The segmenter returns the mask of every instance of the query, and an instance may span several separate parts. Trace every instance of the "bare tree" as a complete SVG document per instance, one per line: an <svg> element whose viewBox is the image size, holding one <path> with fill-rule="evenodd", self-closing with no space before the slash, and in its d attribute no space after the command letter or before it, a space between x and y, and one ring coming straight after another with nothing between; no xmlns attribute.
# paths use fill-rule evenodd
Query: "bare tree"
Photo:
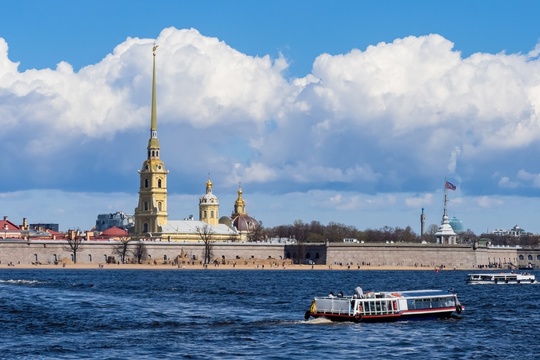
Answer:
<svg viewBox="0 0 540 360"><path fill-rule="evenodd" d="M132 237L122 237L117 240L119 240L119 244L115 246L114 251L114 253L120 255L121 259L121 261L124 265L126 257L126 256L128 252L128 248L133 239Z"/></svg>
<svg viewBox="0 0 540 360"><path fill-rule="evenodd" d="M147 251L145 244L140 240L138 240L140 241L136 244L134 252L133 252L135 257L137 258L137 262L140 264L141 264L148 254Z"/></svg>
<svg viewBox="0 0 540 360"><path fill-rule="evenodd" d="M78 231L74 232L73 231L67 239L67 244L63 246L63 249L71 253L73 257L73 262L76 263L77 261L77 253L82 251L83 250L82 241L84 240L83 237L76 236L78 235Z"/></svg>
<svg viewBox="0 0 540 360"><path fill-rule="evenodd" d="M204 264L209 264L211 259L211 250L212 240L214 233L214 232L210 225L206 224L205 224L201 227L196 227L196 230L199 236L203 242L204 243L204 247L203 260Z"/></svg>
<svg viewBox="0 0 540 360"><path fill-rule="evenodd" d="M262 225L262 223L258 223L252 228L248 234L248 239L250 242L263 241L266 239L266 232Z"/></svg>

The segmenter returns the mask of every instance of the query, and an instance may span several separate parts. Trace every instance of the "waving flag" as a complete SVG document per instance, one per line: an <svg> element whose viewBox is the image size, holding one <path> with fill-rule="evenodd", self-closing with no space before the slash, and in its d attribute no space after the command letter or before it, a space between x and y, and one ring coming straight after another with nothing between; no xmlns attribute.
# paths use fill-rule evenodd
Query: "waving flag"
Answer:
<svg viewBox="0 0 540 360"><path fill-rule="evenodd" d="M447 181L445 183L445 188L451 190L455 191L456 190L456 186L451 183Z"/></svg>

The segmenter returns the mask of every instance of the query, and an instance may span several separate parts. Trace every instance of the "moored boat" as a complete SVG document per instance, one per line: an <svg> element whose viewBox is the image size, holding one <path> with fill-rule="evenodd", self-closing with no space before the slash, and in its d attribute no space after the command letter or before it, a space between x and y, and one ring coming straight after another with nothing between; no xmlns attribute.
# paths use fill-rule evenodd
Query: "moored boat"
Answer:
<svg viewBox="0 0 540 360"><path fill-rule="evenodd" d="M436 290L412 290L410 291L380 292L371 292L364 295L335 297L330 295L325 297L315 297L312 301L310 308L305 314L305 319L314 318L326 318L333 321L375 322L433 318L449 318L455 313L460 314L464 309L458 299L456 294L448 291Z"/></svg>
<svg viewBox="0 0 540 360"><path fill-rule="evenodd" d="M537 283L535 275L528 273L520 273L511 272L507 273L486 273L468 274L466 280L467 284L533 284Z"/></svg>

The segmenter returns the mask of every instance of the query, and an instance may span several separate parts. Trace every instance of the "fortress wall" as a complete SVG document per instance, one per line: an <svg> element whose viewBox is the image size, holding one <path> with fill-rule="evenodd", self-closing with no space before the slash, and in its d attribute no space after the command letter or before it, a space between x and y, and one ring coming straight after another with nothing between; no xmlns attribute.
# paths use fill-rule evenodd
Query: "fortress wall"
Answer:
<svg viewBox="0 0 540 360"><path fill-rule="evenodd" d="M1 264L13 263L30 264L37 262L44 264L52 264L55 260L71 262L72 251L66 249L67 243L58 241L34 241L28 242L20 240L0 243L0 260ZM282 244L256 244L234 243L224 243L222 244L213 244L211 248L212 258L229 261L239 260L237 256L241 259L266 259L270 258L281 260L284 253ZM203 258L204 244L200 243L154 242L145 242L144 246L148 255L147 260L161 262L165 259L173 260L179 255L184 255L186 260L195 257L198 261ZM121 258L114 248L119 244L110 242L82 242L81 251L77 253L77 263L104 263L108 257L114 257L117 261ZM130 245L128 249L134 250L136 245Z"/></svg>
<svg viewBox="0 0 540 360"><path fill-rule="evenodd" d="M448 268L475 268L482 265L486 266L495 259L500 259L503 264L510 262L517 263L517 249L494 249L480 248L476 250L469 246L463 245L412 244L329 244L327 251L327 264L344 264L348 263L354 265L399 266L435 267L444 266Z"/></svg>
<svg viewBox="0 0 540 360"><path fill-rule="evenodd" d="M488 248L479 248L475 250L479 263L484 264L494 263L505 264L511 263L514 264L519 264L518 255L518 250L515 248L492 247Z"/></svg>
<svg viewBox="0 0 540 360"><path fill-rule="evenodd" d="M298 245L235 243L216 243L212 245L212 259L223 260L230 262L249 261L249 259L266 260L270 258L280 261L288 256L298 263L303 263L308 258L318 264L342 264L363 265L435 267L443 265L449 268L474 268L496 262L504 265L510 263L523 265L528 263L528 252L524 255L525 260L519 261L517 248L474 248L463 245L409 244L328 244ZM57 241L30 241L15 240L0 242L0 264L14 263L29 264L37 262L44 264L52 263L56 260L71 262L71 251L64 249L67 244ZM170 260L174 259L179 255L183 255L186 260L194 257L198 262L203 258L204 244L189 242L184 243L172 242L144 242L148 254L147 261L162 262L165 257ZM104 263L109 256L121 260L115 249L116 243L106 242L83 242L82 249L77 255L77 263ZM530 255L536 260L539 250ZM134 244L129 248L134 250Z"/></svg>

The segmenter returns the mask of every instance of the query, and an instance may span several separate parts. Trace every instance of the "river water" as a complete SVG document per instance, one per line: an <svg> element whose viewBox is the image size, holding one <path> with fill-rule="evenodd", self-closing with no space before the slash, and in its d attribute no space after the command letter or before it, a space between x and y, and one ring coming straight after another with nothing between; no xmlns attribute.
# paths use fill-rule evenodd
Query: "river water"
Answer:
<svg viewBox="0 0 540 360"><path fill-rule="evenodd" d="M380 358L443 359L491 359L538 358L540 354L540 306L538 285L466 285L464 271L375 271L353 270L344 271L246 270L73 270L69 269L39 270L2 269L0 275L0 359L254 359ZM326 295L329 291L351 293L358 284L366 290L454 289L465 308L460 318L386 323L333 323L323 320L304 321L303 317L313 296Z"/></svg>

